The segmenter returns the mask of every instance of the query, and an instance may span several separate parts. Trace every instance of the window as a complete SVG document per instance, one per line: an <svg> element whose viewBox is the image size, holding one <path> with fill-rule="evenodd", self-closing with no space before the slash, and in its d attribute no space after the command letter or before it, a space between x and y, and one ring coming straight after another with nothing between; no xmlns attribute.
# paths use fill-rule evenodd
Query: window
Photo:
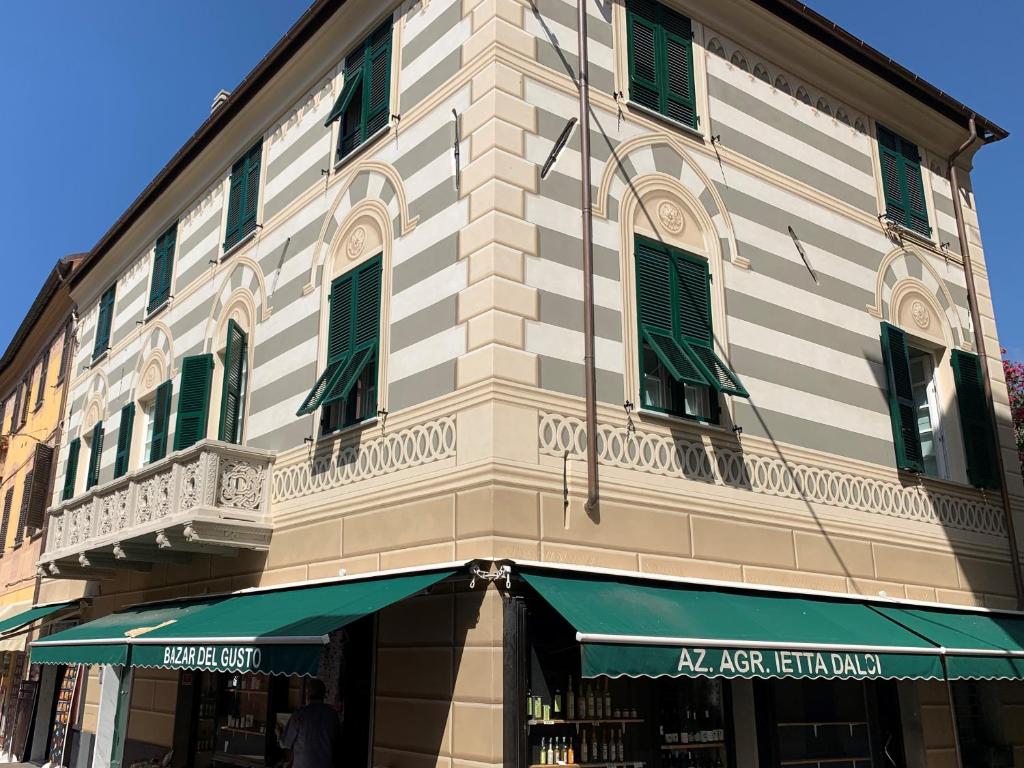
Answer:
<svg viewBox="0 0 1024 768"><path fill-rule="evenodd" d="M23 488L18 521L14 541L14 548L20 547L24 537L25 526L27 525L29 510L29 506L34 472L30 471L26 473Z"/></svg>
<svg viewBox="0 0 1024 768"><path fill-rule="evenodd" d="M920 156L917 146L891 131L880 124L876 124L886 217L904 227L927 237L931 236L925 200Z"/></svg>
<svg viewBox="0 0 1024 768"><path fill-rule="evenodd" d="M944 478L948 477L945 447L941 426L941 417L935 377L935 361L931 352L911 347L909 351L909 370L916 417L916 425L922 448L922 460L925 474L933 477Z"/></svg>
<svg viewBox="0 0 1024 768"><path fill-rule="evenodd" d="M23 393L21 399L21 411L19 417L19 427L23 427L27 422L31 398L32 382L32 374L29 374L25 379L22 384Z"/></svg>
<svg viewBox="0 0 1024 768"><path fill-rule="evenodd" d="M380 321L381 257L378 256L333 281L329 298L328 349L327 366L298 411L298 416L312 413L322 406L321 433L326 434L376 415L377 405L377 365Z"/></svg>
<svg viewBox="0 0 1024 768"><path fill-rule="evenodd" d="M93 356L94 360L104 354L109 348L110 335L114 308L116 286L110 286L100 299Z"/></svg>
<svg viewBox="0 0 1024 768"><path fill-rule="evenodd" d="M637 235L635 242L636 279L640 375L640 401L643 407L676 415L717 422L719 410L718 393L749 397L739 379L714 351L711 309L710 278L707 260Z"/></svg>
<svg viewBox="0 0 1024 768"><path fill-rule="evenodd" d="M5 421L8 403L9 399L6 399L2 402L0 402L0 432L3 432L3 425Z"/></svg>
<svg viewBox="0 0 1024 768"><path fill-rule="evenodd" d="M365 142L389 123L392 23L390 18L346 57L344 67L344 86L325 123L328 127L336 120L340 121L336 160L341 160Z"/></svg>
<svg viewBox="0 0 1024 768"><path fill-rule="evenodd" d="M176 238L177 221L156 241L147 313L152 313L166 302L170 296Z"/></svg>
<svg viewBox="0 0 1024 768"><path fill-rule="evenodd" d="M244 405L247 371L247 336L233 320L229 320L224 358L224 366L219 435L219 439L231 443L240 443Z"/></svg>
<svg viewBox="0 0 1024 768"><path fill-rule="evenodd" d="M14 487L7 489L4 499L2 522L0 522L0 555L1 557L6 549L6 543L9 527L10 517L13 501Z"/></svg>
<svg viewBox="0 0 1024 768"><path fill-rule="evenodd" d="M15 389L14 398L14 402L11 414L9 433L14 433L17 429L20 422L20 418L22 395L22 386L19 384Z"/></svg>
<svg viewBox="0 0 1024 768"><path fill-rule="evenodd" d="M690 19L652 0L627 0L627 38L629 73L629 97L631 101L694 129L698 126L693 70L692 28Z"/></svg>
<svg viewBox="0 0 1024 768"><path fill-rule="evenodd" d="M91 434L90 445L90 457L86 482L86 491L99 484L103 446L104 436L104 428L102 422L98 422L94 427Z"/></svg>
<svg viewBox="0 0 1024 768"><path fill-rule="evenodd" d="M256 223L262 149L262 139L233 165L230 180L230 189L224 247L225 253L256 230Z"/></svg>
<svg viewBox="0 0 1024 768"><path fill-rule="evenodd" d="M973 486L998 490L1000 483L996 464L995 445L988 403L985 393L981 360L978 356L959 350L952 350L952 360L961 428L963 435L968 478Z"/></svg>
<svg viewBox="0 0 1024 768"><path fill-rule="evenodd" d="M73 498L75 489L81 441L78 437L69 442L64 484L61 497L63 502Z"/></svg>
<svg viewBox="0 0 1024 768"><path fill-rule="evenodd" d="M132 436L135 413L135 403L128 403L122 408L118 432L118 436L114 470L114 477L118 478L126 474L129 470Z"/></svg>
<svg viewBox="0 0 1024 768"><path fill-rule="evenodd" d="M147 423L148 462L154 462L164 458L167 450L168 434L172 394L172 383L169 379L157 388L150 412L150 417Z"/></svg>
<svg viewBox="0 0 1024 768"><path fill-rule="evenodd" d="M207 432L209 401L213 363L213 356L209 354L185 357L182 363L181 389L179 393L178 409L175 433L174 450L188 448L206 437Z"/></svg>
<svg viewBox="0 0 1024 768"><path fill-rule="evenodd" d="M32 535L42 530L49 497L49 481L54 451L52 447L43 443L38 443L35 448L30 495L25 525Z"/></svg>
<svg viewBox="0 0 1024 768"><path fill-rule="evenodd" d="M50 348L47 347L43 354L40 366L40 371L36 402L35 407L37 410L43 403L45 394L48 371Z"/></svg>

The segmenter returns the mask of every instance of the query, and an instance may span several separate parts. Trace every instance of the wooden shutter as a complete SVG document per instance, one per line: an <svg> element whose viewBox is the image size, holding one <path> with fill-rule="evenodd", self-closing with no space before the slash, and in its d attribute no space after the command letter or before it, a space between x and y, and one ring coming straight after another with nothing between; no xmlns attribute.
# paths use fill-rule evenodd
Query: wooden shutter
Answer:
<svg viewBox="0 0 1024 768"><path fill-rule="evenodd" d="M329 301L328 344L328 361L335 361L349 354L352 346L352 304L355 293L354 286L354 275L350 273L333 281Z"/></svg>
<svg viewBox="0 0 1024 768"><path fill-rule="evenodd" d="M30 373L23 381L22 385L24 392L21 402L21 411L19 421L19 426L24 426L27 422L31 397L31 391L32 377Z"/></svg>
<svg viewBox="0 0 1024 768"><path fill-rule="evenodd" d="M887 217L906 227L927 237L931 235L925 199L920 154L916 145L901 137L880 124L876 124L876 128Z"/></svg>
<svg viewBox="0 0 1024 768"><path fill-rule="evenodd" d="M0 556L6 551L6 544L9 528L11 509L13 505L13 498L14 488L9 488L6 493L4 499L2 522L0 520Z"/></svg>
<svg viewBox="0 0 1024 768"><path fill-rule="evenodd" d="M41 405L44 399L47 382L49 362L50 352L50 346L44 350L40 366L39 386L38 386L36 406Z"/></svg>
<svg viewBox="0 0 1024 768"><path fill-rule="evenodd" d="M390 18L387 23L378 29L370 38L365 64L364 84L363 141L387 124L390 118L390 79L392 30Z"/></svg>
<svg viewBox="0 0 1024 768"><path fill-rule="evenodd" d="M156 241L152 278L147 312L152 312L163 304L170 296L173 261L176 244L177 222Z"/></svg>
<svg viewBox="0 0 1024 768"><path fill-rule="evenodd" d="M41 530L44 522L45 512L48 504L50 480L52 469L54 450L48 445L41 443L36 445L33 466L33 478L26 526L33 531Z"/></svg>
<svg viewBox="0 0 1024 768"><path fill-rule="evenodd" d="M635 242L636 280L638 323L641 328L652 329L670 333L674 331L673 315L671 258L668 251L653 241L637 238Z"/></svg>
<svg viewBox="0 0 1024 768"><path fill-rule="evenodd" d="M246 175L245 170L245 156L234 163L231 171L228 208L224 246L224 251L228 250L241 240L241 214L245 192Z"/></svg>
<svg viewBox="0 0 1024 768"><path fill-rule="evenodd" d="M0 405L0 433L4 432L3 431L3 427L4 421L6 417L6 411L9 400L9 398L3 401Z"/></svg>
<svg viewBox="0 0 1024 768"><path fill-rule="evenodd" d="M86 487L86 491L99 484L102 455L105 430L101 422L95 425L92 432L90 451L90 457Z"/></svg>
<svg viewBox="0 0 1024 768"><path fill-rule="evenodd" d="M678 334L682 339L698 345L710 347L712 343L712 326L709 267L705 259L675 251L674 258L677 309L676 316Z"/></svg>
<svg viewBox="0 0 1024 768"><path fill-rule="evenodd" d="M157 387L153 409L153 428L149 452L149 462L161 460L166 455L172 396L172 382L168 380Z"/></svg>
<svg viewBox="0 0 1024 768"><path fill-rule="evenodd" d="M381 259L377 257L359 268L357 272L356 298L352 323L354 330L353 348L358 349L377 345L379 336L380 318L380 303L382 268Z"/></svg>
<svg viewBox="0 0 1024 768"><path fill-rule="evenodd" d="M122 408L119 426L114 473L115 479L124 475L129 471L130 454L135 413L135 403L129 403Z"/></svg>
<svg viewBox="0 0 1024 768"><path fill-rule="evenodd" d="M627 39L629 66L630 100L650 109L660 111L661 107L661 96L658 49L661 36L659 30L659 5L651 0L630 0L627 6Z"/></svg>
<svg viewBox="0 0 1024 768"><path fill-rule="evenodd" d="M22 490L22 494L19 514L14 541L14 546L19 547L24 538L24 533L28 518L31 489L33 483L34 469L26 473Z"/></svg>
<svg viewBox="0 0 1024 768"><path fill-rule="evenodd" d="M213 366L213 357L210 353L185 358L182 363L182 381L179 393L178 409L175 433L174 450L180 450L186 448L205 438L207 431L209 399Z"/></svg>
<svg viewBox="0 0 1024 768"><path fill-rule="evenodd" d="M243 381L247 351L247 336L233 320L229 320L225 352L219 435L219 439L231 443L238 443L240 439L240 423L242 412Z"/></svg>
<svg viewBox="0 0 1024 768"><path fill-rule="evenodd" d="M346 59L343 88L323 125L327 126L341 118L347 111L354 98L362 92L359 88L362 81L363 69L362 64L363 60L361 55L357 64L350 66L350 62Z"/></svg>
<svg viewBox="0 0 1024 768"><path fill-rule="evenodd" d="M924 463L910 373L909 351L904 331L886 322L881 322L881 350L887 374L888 397L897 468L920 473L924 473Z"/></svg>
<svg viewBox="0 0 1024 768"><path fill-rule="evenodd" d="M73 498L74 494L78 465L81 442L79 438L75 438L69 443L64 482L61 499L65 501Z"/></svg>
<svg viewBox="0 0 1024 768"><path fill-rule="evenodd" d="M9 430L10 434L15 432L19 424L22 398L22 386L19 384L15 389L14 402L11 417Z"/></svg>
<svg viewBox="0 0 1024 768"><path fill-rule="evenodd" d="M989 409L985 394L981 359L976 355L953 349L952 360L961 428L963 435L968 477L971 485L998 490L1000 484L996 463L995 446Z"/></svg>
<svg viewBox="0 0 1024 768"><path fill-rule="evenodd" d="M913 156L905 154L903 163L907 196L907 219L906 223L909 228L927 237L931 237L931 229L928 223L927 207L925 202L923 182L920 158L914 145L909 145L913 150ZM910 143L904 142L905 148Z"/></svg>
<svg viewBox="0 0 1024 768"><path fill-rule="evenodd" d="M240 237L244 237L255 230L257 221L257 210L262 153L262 142L260 142L249 151L246 159L245 174L245 193L240 225Z"/></svg>
<svg viewBox="0 0 1024 768"><path fill-rule="evenodd" d="M110 336L115 299L115 286L111 286L102 296L99 305L99 311L96 329L96 336L93 357L100 357L109 347Z"/></svg>
<svg viewBox="0 0 1024 768"><path fill-rule="evenodd" d="M662 27L661 59L660 66L664 74L663 102L662 111L665 115L686 125L697 128L698 120L695 99L693 68L692 27L689 19L665 7L661 7Z"/></svg>

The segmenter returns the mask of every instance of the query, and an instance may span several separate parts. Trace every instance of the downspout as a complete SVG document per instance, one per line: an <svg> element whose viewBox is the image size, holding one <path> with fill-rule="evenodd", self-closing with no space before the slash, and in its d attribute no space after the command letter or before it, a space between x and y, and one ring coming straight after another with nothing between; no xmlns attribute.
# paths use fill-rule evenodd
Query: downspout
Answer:
<svg viewBox="0 0 1024 768"><path fill-rule="evenodd" d="M956 162L960 155L973 145L978 138L975 116L971 115L969 123L970 135L949 159L949 175L960 248L963 261L969 308L974 334L975 349L980 359L983 372L984 391L995 442L995 455L1012 571L1018 608L1024 608L1024 578L1022 574L1018 546L1009 495L1005 479L1003 459L989 371L983 329L980 317L972 264L963 213L958 171Z"/></svg>
<svg viewBox="0 0 1024 768"><path fill-rule="evenodd" d="M577 0L578 20L578 65L581 153L581 191L584 292L584 365L586 421L587 496L585 508L588 513L595 512L598 501L596 382L594 319L592 194L591 189L590 148L590 117L588 44L586 0Z"/></svg>

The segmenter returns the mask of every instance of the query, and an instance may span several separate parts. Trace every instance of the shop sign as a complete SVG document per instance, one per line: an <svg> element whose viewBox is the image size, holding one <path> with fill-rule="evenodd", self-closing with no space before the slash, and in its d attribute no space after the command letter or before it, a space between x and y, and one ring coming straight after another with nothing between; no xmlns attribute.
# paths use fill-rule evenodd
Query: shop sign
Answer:
<svg viewBox="0 0 1024 768"><path fill-rule="evenodd" d="M882 661L879 654L782 650L730 649L692 647L679 650L676 674L734 677L764 677L873 678L883 676Z"/></svg>
<svg viewBox="0 0 1024 768"><path fill-rule="evenodd" d="M175 668L210 669L245 672L260 669L263 654L260 648L252 646L206 646L187 645L183 646L164 646L163 651L163 666Z"/></svg>

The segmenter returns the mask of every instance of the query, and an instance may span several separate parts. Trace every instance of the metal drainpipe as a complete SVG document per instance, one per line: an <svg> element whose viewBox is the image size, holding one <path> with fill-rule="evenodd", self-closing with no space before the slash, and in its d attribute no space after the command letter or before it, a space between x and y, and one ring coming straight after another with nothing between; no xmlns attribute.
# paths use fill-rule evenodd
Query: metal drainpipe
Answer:
<svg viewBox="0 0 1024 768"><path fill-rule="evenodd" d="M586 417L587 498L585 507L588 513L595 511L598 501L596 382L594 324L592 217L592 204L590 158L590 116L588 46L586 0L577 0L578 20L578 41L579 63L578 67L581 149L581 177L584 296L584 361Z"/></svg>
<svg viewBox="0 0 1024 768"><path fill-rule="evenodd" d="M1005 479L998 424L992 394L992 387L986 353L983 329L980 316L968 240L964 221L956 161L978 138L975 116L971 115L969 124L970 135L949 159L949 175L960 248L963 259L970 314L974 331L975 348L982 365L984 390L995 442L995 456L1013 576L1018 608L1024 608L1024 584L1011 506Z"/></svg>

